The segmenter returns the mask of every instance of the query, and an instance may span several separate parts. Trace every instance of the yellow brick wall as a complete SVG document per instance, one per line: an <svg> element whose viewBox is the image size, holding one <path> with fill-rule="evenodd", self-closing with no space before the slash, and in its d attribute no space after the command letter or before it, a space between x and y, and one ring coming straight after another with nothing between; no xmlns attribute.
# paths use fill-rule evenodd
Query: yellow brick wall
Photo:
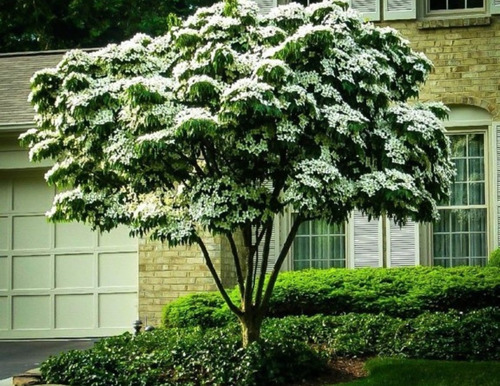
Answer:
<svg viewBox="0 0 500 386"><path fill-rule="evenodd" d="M182 246L171 248L161 242L141 240L139 246L139 318L145 323L152 325L159 325L161 320L161 312L164 305L181 296L198 292L213 291L217 289L214 281L206 265L198 245ZM232 287L236 283L232 256L229 244L226 239L219 236L207 236L203 238L213 263L225 287ZM237 244L241 245L240 238L236 238Z"/></svg>
<svg viewBox="0 0 500 386"><path fill-rule="evenodd" d="M458 24L440 20L423 22L413 21L396 21L388 23L383 23L400 31L404 37L410 41L414 49L425 53L434 65L434 69L421 93L421 100L441 101L447 104L464 104L480 107L490 112L496 121L500 120L500 16L493 16L489 18L474 19L460 19L460 24L469 26L460 27L452 26ZM482 25L472 25L476 23Z"/></svg>

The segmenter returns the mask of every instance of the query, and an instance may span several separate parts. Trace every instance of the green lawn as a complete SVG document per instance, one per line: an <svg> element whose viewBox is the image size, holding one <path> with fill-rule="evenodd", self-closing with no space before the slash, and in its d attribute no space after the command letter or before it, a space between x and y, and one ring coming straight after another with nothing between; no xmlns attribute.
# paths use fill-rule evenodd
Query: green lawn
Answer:
<svg viewBox="0 0 500 386"><path fill-rule="evenodd" d="M500 385L500 362L471 362L449 361L417 360L378 358L367 362L366 367L369 373L369 377L344 384L342 385L354 385L358 386L365 385L402 386L466 386L470 385L479 386L496 386Z"/></svg>

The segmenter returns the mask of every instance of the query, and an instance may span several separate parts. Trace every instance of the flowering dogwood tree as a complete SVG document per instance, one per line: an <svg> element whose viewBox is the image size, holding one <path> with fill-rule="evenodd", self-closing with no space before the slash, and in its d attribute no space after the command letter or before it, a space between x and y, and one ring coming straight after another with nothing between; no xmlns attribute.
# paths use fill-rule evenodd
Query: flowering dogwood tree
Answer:
<svg viewBox="0 0 500 386"><path fill-rule="evenodd" d="M397 31L368 24L342 0L329 0L306 7L294 3L274 9L268 16L260 15L256 3L246 0L229 0L197 11L195 15L173 25L166 35L154 39L145 35L90 53L75 50L68 52L56 68L39 71L32 79L31 100L35 108L37 128L24 133L21 140L29 147L31 160L52 159L56 162L46 176L48 182L62 188L47 216L54 221L79 220L105 232L123 223L131 229L132 234L167 241L170 245L198 244L224 300L241 321L244 345L259 338L260 328L278 274L301 222L320 218L332 223L342 223L355 208L371 217L388 216L400 225L410 218L417 221L431 221L437 217L436 202L447 197L453 169L449 159L449 145L439 120L447 114L443 105L412 103L432 66L428 59L413 50ZM224 236L231 246L241 302L235 305L225 291L202 237L207 232ZM268 264L273 219L289 206L297 213L268 280L263 280ZM238 249L233 235L240 231L247 247ZM257 263L257 251L262 243L264 250Z"/></svg>

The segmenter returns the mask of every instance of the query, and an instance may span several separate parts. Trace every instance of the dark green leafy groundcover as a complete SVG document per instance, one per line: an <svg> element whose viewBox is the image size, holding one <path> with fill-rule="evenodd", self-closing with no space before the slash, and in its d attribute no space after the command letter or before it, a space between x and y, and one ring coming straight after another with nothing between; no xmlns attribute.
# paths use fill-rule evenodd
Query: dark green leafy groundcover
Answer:
<svg viewBox="0 0 500 386"><path fill-rule="evenodd" d="M278 279L271 300L268 316L279 317L294 315L339 315L347 313L382 313L396 317L413 318L425 312L455 310L463 312L500 305L500 267L459 267L453 268L431 267L410 267L405 268L384 269L372 268L351 270L339 269L294 271L281 273ZM203 326L208 327L220 326L232 320L232 316L218 293L202 293L181 298L165 306L163 314L163 324L168 327Z"/></svg>
<svg viewBox="0 0 500 386"><path fill-rule="evenodd" d="M441 312L428 312L412 319L403 319L381 314L350 314L338 316L294 316L268 319L263 327L262 342L251 344L246 350L241 347L239 330L235 324L220 328L183 328L161 329L142 334L135 338L129 334L101 340L94 348L86 351L72 351L50 359L42 364L41 371L46 381L71 385L101 386L126 385L134 386L163 385L286 385L317 377L327 370L327 359L339 357L365 357L385 355L394 357L463 360L500 360L500 309L491 307L466 313L457 311Z"/></svg>
<svg viewBox="0 0 500 386"><path fill-rule="evenodd" d="M229 329L220 329L202 330L198 328L185 329L157 330L142 334L135 338L128 334L101 340L91 349L84 351L71 351L49 359L41 365L41 370L44 380L50 383L60 383L70 385L100 386L207 385L281 385L312 377L325 371L326 367L325 355L298 340L272 338L266 339L259 343L253 343L246 349L242 349L238 331Z"/></svg>

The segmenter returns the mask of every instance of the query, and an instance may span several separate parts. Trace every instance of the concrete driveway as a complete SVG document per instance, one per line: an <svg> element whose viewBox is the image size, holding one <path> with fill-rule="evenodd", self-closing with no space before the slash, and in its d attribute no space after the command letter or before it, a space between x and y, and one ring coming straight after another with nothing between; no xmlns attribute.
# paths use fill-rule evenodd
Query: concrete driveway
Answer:
<svg viewBox="0 0 500 386"><path fill-rule="evenodd" d="M0 341L0 386L11 386L11 377L37 367L50 356L66 351L76 349L86 349L92 347L94 343L97 339L73 339L69 340L58 339L54 340L44 340Z"/></svg>

